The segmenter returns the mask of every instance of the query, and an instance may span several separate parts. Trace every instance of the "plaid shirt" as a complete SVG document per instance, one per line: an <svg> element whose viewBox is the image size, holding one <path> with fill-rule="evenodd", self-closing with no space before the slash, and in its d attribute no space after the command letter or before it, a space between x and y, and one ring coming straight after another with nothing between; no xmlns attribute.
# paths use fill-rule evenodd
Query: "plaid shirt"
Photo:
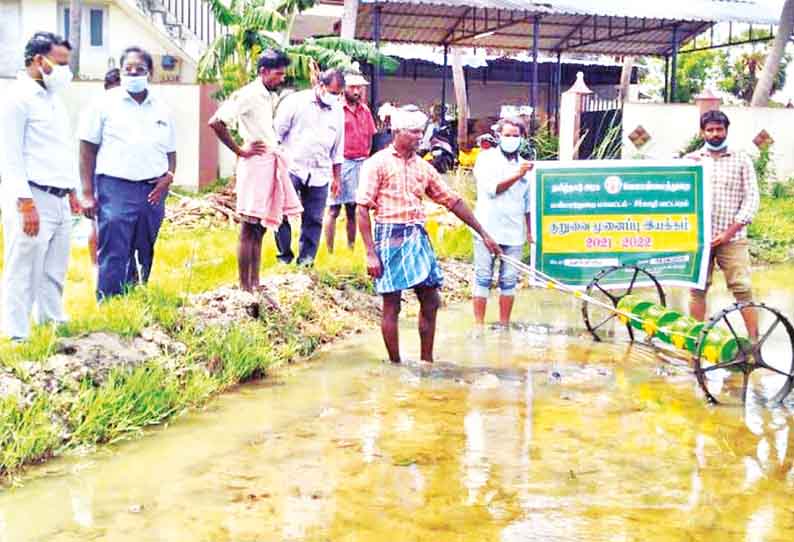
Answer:
<svg viewBox="0 0 794 542"><path fill-rule="evenodd" d="M724 232L734 223L740 223L744 225L734 236L732 241L748 238L746 225L751 223L759 208L760 199L756 173L751 159L744 152L728 150L715 159L704 147L686 156L700 160L707 175L710 171L710 178L706 180L712 184L712 235L715 236Z"/></svg>
<svg viewBox="0 0 794 542"><path fill-rule="evenodd" d="M419 224L424 223L426 218L422 198L426 196L436 203L451 210L461 198L449 188L430 164L414 155L407 160L403 159L391 145L365 161L361 169L359 186L356 199L356 204L375 209L375 221L379 223Z"/></svg>

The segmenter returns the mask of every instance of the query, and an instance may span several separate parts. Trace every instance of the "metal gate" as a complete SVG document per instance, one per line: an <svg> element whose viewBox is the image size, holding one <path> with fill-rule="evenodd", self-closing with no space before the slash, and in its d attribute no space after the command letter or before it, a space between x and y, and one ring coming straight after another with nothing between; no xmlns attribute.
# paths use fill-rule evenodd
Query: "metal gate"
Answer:
<svg viewBox="0 0 794 542"><path fill-rule="evenodd" d="M580 159L617 159L621 158L622 136L622 104L620 98L608 100L599 97L595 94L583 96L583 106L580 123L580 141L578 155Z"/></svg>

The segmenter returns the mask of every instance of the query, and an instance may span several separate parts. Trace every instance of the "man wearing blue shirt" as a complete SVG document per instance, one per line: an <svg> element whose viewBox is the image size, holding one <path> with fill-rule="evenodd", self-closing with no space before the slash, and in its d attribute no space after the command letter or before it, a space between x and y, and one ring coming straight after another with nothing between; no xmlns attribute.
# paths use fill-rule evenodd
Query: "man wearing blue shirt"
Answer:
<svg viewBox="0 0 794 542"><path fill-rule="evenodd" d="M79 204L75 195L78 178L68 114L58 92L71 82L72 74L68 66L71 48L68 41L50 32L38 32L27 42L24 53L25 68L6 91L0 111L0 164L4 253L2 296L2 332L13 340L28 339L30 331L30 317L35 303L38 323L66 321L62 298L69 257L72 212L79 212Z"/></svg>
<svg viewBox="0 0 794 542"><path fill-rule="evenodd" d="M530 215L530 186L526 174L533 169L533 163L520 159L518 152L525 129L523 123L516 119L501 119L496 130L500 133L500 144L479 154L473 171L477 185L477 199L475 215L484 228L500 246L505 255L521 259L524 243L532 243ZM474 239L474 265L473 307L476 324L483 324L494 268L495 258L478 236ZM516 269L502 260L499 266L499 277L498 282L500 290L499 308L500 324L507 326L510 320L518 277Z"/></svg>
<svg viewBox="0 0 794 542"><path fill-rule="evenodd" d="M137 47L129 47L120 55L121 86L107 92L96 107L85 116L79 130L80 148L80 171L83 187L83 203L85 215L90 218L96 216L98 224L98 265L97 296L99 300L123 293L126 288L138 282L147 282L153 262L155 242L164 216L165 200L174 177L176 165L175 127L168 106L148 90L149 78L153 70L152 55Z"/></svg>

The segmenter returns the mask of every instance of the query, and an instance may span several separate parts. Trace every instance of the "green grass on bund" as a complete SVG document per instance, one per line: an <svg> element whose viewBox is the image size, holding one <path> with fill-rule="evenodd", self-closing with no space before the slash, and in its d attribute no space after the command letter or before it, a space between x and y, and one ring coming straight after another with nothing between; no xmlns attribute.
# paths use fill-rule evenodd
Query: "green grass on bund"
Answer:
<svg viewBox="0 0 794 542"><path fill-rule="evenodd" d="M65 304L71 321L59 328L35 327L29 341L19 345L0 338L0 366L24 381L25 375L19 364L23 361L41 362L56 352L57 339L104 331L132 339L148 326L157 325L172 338L188 346L185 355L152 360L132 370L115 369L99 387L87 380L65 393L39 394L24 407L13 396L0 401L0 475L12 482L25 464L40 462L74 448L118 441L138 435L146 428L201 405L216 394L247 380L265 376L269 369L287 361L312 354L321 344L321 335L340 336L353 326L319 314L309 293L290 301L290 310L264 314L258 319L227 328L214 328L188 319L179 311L187 296L237 282L236 251L238 232L234 229L177 230L164 223L158 242L151 283L98 306L94 292L95 270L84 247L73 248L65 291ZM335 254L329 254L321 247L313 273L318 284L334 288L343 283L358 290L371 288L365 269L363 245L359 241L352 255L344 246L344 221L340 221ZM470 237L464 228L448 228L448 235L438 235L438 224L428 224L440 257L470 258ZM263 248L263 276L296 270L277 263L272 235L268 232ZM223 369L214 372L206 370L209 362Z"/></svg>

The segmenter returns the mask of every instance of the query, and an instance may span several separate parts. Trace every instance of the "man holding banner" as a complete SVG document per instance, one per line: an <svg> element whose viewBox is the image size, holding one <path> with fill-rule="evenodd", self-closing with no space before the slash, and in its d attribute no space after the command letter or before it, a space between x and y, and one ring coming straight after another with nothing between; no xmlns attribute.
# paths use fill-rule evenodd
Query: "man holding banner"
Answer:
<svg viewBox="0 0 794 542"><path fill-rule="evenodd" d="M710 182L712 189L712 228L711 255L704 289L691 289L690 312L695 319L704 320L706 312L706 293L711 283L715 261L723 273L728 287L738 303L752 301L750 269L751 265L747 237L747 227L752 221L759 207L759 193L756 175L752 161L745 153L729 149L726 141L730 121L722 111L712 110L704 113L700 120L701 135L706 142L702 148L686 156L703 164L705 172L710 172ZM753 309L745 309L742 313L749 336L755 340L758 336L757 315Z"/></svg>

